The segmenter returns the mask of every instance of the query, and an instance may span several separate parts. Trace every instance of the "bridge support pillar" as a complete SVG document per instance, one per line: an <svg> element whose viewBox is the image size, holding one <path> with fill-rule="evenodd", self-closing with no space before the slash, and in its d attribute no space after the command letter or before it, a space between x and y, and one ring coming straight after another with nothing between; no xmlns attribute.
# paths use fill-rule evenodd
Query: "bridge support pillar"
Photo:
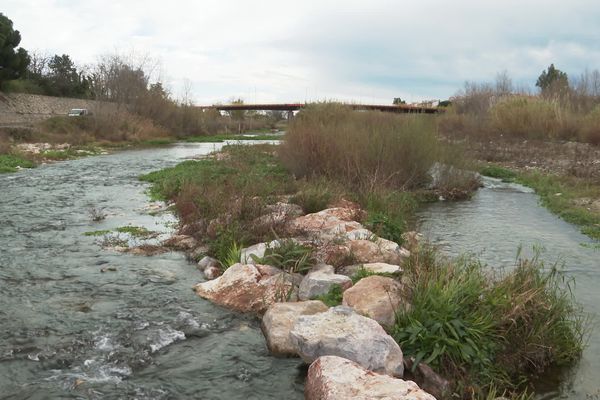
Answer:
<svg viewBox="0 0 600 400"><path fill-rule="evenodd" d="M287 120L290 121L292 120L294 116L294 112L292 111L288 111L287 114Z"/></svg>

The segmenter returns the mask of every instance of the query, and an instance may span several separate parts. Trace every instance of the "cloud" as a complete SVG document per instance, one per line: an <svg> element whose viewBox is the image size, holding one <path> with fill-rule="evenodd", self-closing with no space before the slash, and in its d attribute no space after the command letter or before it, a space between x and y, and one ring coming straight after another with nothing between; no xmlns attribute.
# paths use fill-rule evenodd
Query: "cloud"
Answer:
<svg viewBox="0 0 600 400"><path fill-rule="evenodd" d="M295 101L333 99L388 103L397 96L411 100L448 97L458 90L466 80L492 80L498 71L507 70L516 82L532 85L541 71L551 62L572 75L587 69L600 68L600 50L597 45L600 35L600 5L591 0L555 1L519 1L487 2L467 0L406 2L387 0L358 1L348 0L343 2L307 0L300 2L267 0L245 1L155 1L44 0L30 1L4 0L2 10L22 33L24 47L68 54L82 64L93 63L100 54L134 49L138 54L147 54L161 61L162 77L175 94L180 94L187 78L191 82L194 98L199 103L223 102L232 97L241 97L249 101Z"/></svg>

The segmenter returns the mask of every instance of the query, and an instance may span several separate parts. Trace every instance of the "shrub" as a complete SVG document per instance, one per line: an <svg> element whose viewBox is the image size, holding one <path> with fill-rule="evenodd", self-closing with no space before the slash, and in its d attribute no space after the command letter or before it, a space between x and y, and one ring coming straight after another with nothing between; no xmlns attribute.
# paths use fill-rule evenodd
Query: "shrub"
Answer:
<svg viewBox="0 0 600 400"><path fill-rule="evenodd" d="M521 138L558 138L560 131L560 120L557 104L547 100L537 98L519 97L510 97L500 102L490 109L491 127L500 134Z"/></svg>
<svg viewBox="0 0 600 400"><path fill-rule="evenodd" d="M299 177L321 176L338 181L348 188L357 189L367 192L381 186L396 188L412 188L420 186L428 180L427 172L435 160L438 153L438 145L434 120L425 115L400 115L377 112L356 112L344 106L330 103L308 106L298 115L289 128L279 152L284 165Z"/></svg>
<svg viewBox="0 0 600 400"><path fill-rule="evenodd" d="M600 145L600 105L598 105L583 119L582 126L580 133L580 140L598 145Z"/></svg>

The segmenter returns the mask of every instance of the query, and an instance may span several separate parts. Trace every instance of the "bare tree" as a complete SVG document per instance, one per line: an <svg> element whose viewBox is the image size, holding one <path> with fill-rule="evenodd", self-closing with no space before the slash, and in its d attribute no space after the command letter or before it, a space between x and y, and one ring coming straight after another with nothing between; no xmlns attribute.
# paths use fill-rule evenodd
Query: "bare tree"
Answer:
<svg viewBox="0 0 600 400"><path fill-rule="evenodd" d="M51 57L48 53L38 50L33 51L29 52L30 60L28 67L29 73L37 77L45 76L48 72L48 67Z"/></svg>
<svg viewBox="0 0 600 400"><path fill-rule="evenodd" d="M506 70L500 72L496 75L496 79L495 84L496 95L502 97L507 96L512 94L514 89L512 80Z"/></svg>

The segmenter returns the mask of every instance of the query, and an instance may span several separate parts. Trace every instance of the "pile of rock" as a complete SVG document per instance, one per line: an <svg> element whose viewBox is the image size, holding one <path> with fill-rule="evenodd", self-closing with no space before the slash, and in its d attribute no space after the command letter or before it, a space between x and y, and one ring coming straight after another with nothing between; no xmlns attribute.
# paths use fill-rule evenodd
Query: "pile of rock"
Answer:
<svg viewBox="0 0 600 400"><path fill-rule="evenodd" d="M411 253L394 242L377 237L356 220L364 217L364 213L354 204L347 202L340 206L286 220L282 215L299 214L297 209L278 203L269 218L282 218L293 241L314 247L317 260L312 268L305 276L258 263L267 250L275 248L282 242L260 243L242 250L240 262L228 268L218 277L221 267L217 260L205 256L198 265L208 280L193 287L198 295L215 303L237 311L263 314L261 326L269 349L276 356L297 356L310 365L305 391L307 399L385 398L394 399L436 399L411 381L402 380L405 362L400 347L385 329L393 326L397 312L408 308L410 295L402 281L402 263ZM335 286L343 291L343 305L330 308L315 298L327 294ZM359 271L367 272L368 276L353 284L352 277Z"/></svg>

